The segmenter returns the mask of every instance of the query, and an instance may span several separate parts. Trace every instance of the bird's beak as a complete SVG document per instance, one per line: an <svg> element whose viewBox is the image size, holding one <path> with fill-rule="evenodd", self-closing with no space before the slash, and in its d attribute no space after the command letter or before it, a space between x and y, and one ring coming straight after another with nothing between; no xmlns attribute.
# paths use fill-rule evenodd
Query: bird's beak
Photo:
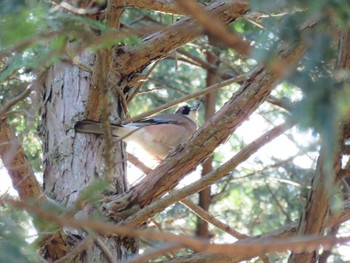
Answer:
<svg viewBox="0 0 350 263"><path fill-rule="evenodd" d="M191 107L190 108L191 111L195 111L198 110L199 106L200 108L201 102L199 102L199 103Z"/></svg>

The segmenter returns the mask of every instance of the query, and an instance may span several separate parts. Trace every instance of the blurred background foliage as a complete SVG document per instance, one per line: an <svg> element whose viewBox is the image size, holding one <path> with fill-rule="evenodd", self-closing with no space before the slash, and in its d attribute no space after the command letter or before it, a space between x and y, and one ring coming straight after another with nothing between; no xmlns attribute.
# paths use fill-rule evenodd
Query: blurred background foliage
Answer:
<svg viewBox="0 0 350 263"><path fill-rule="evenodd" d="M335 127L349 110L349 72L341 73L341 78L335 78L338 49L339 32L350 26L350 2L346 0L260 1L252 0L251 12L230 24L230 28L252 43L254 50L252 58L245 58L231 49L226 48L206 36L202 36L174 51L163 59L143 84L141 91L130 104L130 111L133 116L170 101L205 88L208 72L214 73L216 82L250 72L260 63L268 64L277 54L278 49L287 45L293 46L300 41L310 48L294 70L271 94L281 105L266 102L251 116L227 142L215 151L213 167L217 167L272 126L291 119L297 120L297 127L286 133L279 141L271 143L221 180L212 186L210 213L237 230L248 235L259 235L298 220L302 211L315 167L321 140L333 153L336 149L337 131ZM59 12L50 1L20 0L1 0L0 5L0 106L21 93L27 85L57 61L74 64L74 57L81 51L115 45L137 45L141 39L133 35L110 39L106 42L95 41L96 31L100 35L119 31L105 27L103 22L66 12ZM37 127L40 123L36 93L17 103L8 114L9 121L14 126L37 175L41 177L41 143L37 133ZM1 208L0 227L0 255L8 262L34 262L32 247L28 245L26 233L28 217L19 211ZM194 235L197 223L196 217L183 204L175 204L156 216L154 226L174 233ZM126 7L122 17L122 24L131 28L152 28L170 25L183 16ZM217 111L238 88L238 83L218 90L215 105ZM210 234L216 242L233 242L233 238L222 231L210 226ZM299 30L311 18L319 19L318 25L306 34ZM274 262L284 260L287 254L274 255ZM208 63L207 58L208 52L215 56L215 63ZM334 250L333 259L343 263L342 257ZM204 107L201 107L200 125L204 123ZM148 241L143 244L142 250L153 244ZM197 203L197 195L190 198ZM198 171L191 176L198 178ZM206 4L211 1L200 1Z"/></svg>

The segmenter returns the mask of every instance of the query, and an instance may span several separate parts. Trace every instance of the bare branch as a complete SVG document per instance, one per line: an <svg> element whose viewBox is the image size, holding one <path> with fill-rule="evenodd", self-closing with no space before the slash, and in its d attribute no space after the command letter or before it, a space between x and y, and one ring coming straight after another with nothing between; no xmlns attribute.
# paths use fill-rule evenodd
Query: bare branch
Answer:
<svg viewBox="0 0 350 263"><path fill-rule="evenodd" d="M229 234L238 239L243 239L248 237L248 236L239 232L232 228L228 225L215 218L214 216L189 200L190 199L185 198L180 201L180 202L191 210L198 216L202 219L209 223L210 223L225 232Z"/></svg>
<svg viewBox="0 0 350 263"><path fill-rule="evenodd" d="M101 121L102 125L104 138L105 142L105 149L103 154L106 168L105 176L107 181L111 183L113 182L113 176L115 173L113 162L114 158L113 150L112 133L111 125L109 120L110 114L111 116L110 87L107 81L108 70L105 70L105 66L111 64L110 54L111 53L104 49L98 51L97 54L96 64L94 73L97 79L97 89L99 89L100 96L99 100L100 100Z"/></svg>
<svg viewBox="0 0 350 263"><path fill-rule="evenodd" d="M191 0L177 0L177 2L180 6L182 8L197 20L208 32L210 37L214 38L214 41L222 42L228 47L232 48L241 54L245 56L249 56L251 52L251 47L249 42L245 41L240 37L235 34L230 30L229 30L227 26L215 16L208 13L195 1Z"/></svg>
<svg viewBox="0 0 350 263"><path fill-rule="evenodd" d="M201 96L216 90L218 89L229 85L235 83L242 81L246 79L246 75L242 75L223 81L222 81L204 89L176 100L170 102L153 109L147 112L143 113L139 115L126 120L122 123L128 123L137 121L143 118L147 117L156 113L167 109L173 106L191 99L197 98Z"/></svg>
<svg viewBox="0 0 350 263"><path fill-rule="evenodd" d="M11 109L11 107L12 107L16 104L24 99L29 96L32 90L30 86L28 86L28 83L22 83L21 86L23 87L27 87L21 94L7 101L0 110L0 119L3 119L3 116L7 114L7 111Z"/></svg>
<svg viewBox="0 0 350 263"><path fill-rule="evenodd" d="M150 75L158 65L159 64L161 60L156 60L151 67L145 75L142 82L139 82L139 83L136 88L135 88L133 92L127 100L127 101L129 104L138 93L143 86L144 82L148 79Z"/></svg>
<svg viewBox="0 0 350 263"><path fill-rule="evenodd" d="M139 256L135 257L125 261L125 263L142 263L147 262L152 259L168 253L174 253L182 248L182 246L176 243L174 244L170 244L160 247L147 251L143 254Z"/></svg>
<svg viewBox="0 0 350 263"><path fill-rule="evenodd" d="M153 170L147 166L137 158L137 157L132 154L128 152L128 161L132 164L138 168L143 172L146 174L148 174Z"/></svg>
<svg viewBox="0 0 350 263"><path fill-rule="evenodd" d="M293 106L290 102L283 99L279 99L275 97L270 95L267 99L268 102L281 108L289 112L291 112L293 107L291 106Z"/></svg>
<svg viewBox="0 0 350 263"><path fill-rule="evenodd" d="M98 7L88 8L82 8L76 7L72 5L67 2L62 1L52 8L51 7L50 12L55 12L62 8L68 11L78 15L90 15L98 13L100 11Z"/></svg>
<svg viewBox="0 0 350 263"><path fill-rule="evenodd" d="M100 237L98 237L98 236L94 238L94 240L106 256L108 259L110 263L117 263L117 261L115 260L113 255L109 249Z"/></svg>
<svg viewBox="0 0 350 263"><path fill-rule="evenodd" d="M124 47L117 49L116 53L120 59L124 62L119 65L118 69L123 76L128 76L136 72L140 72L153 60L164 56L173 50L188 42L202 34L203 30L198 26L198 22L188 17L184 17L172 25L165 28L160 31L150 35L145 39L142 44L136 47ZM248 9L248 2L243 0L237 0L233 2L227 2L215 1L205 8L206 12L208 12L219 19L225 24L229 23L246 13Z"/></svg>
<svg viewBox="0 0 350 263"><path fill-rule="evenodd" d="M21 200L36 199L40 202L46 200L42 194L41 187L35 176L34 172L25 154L24 150L13 129L9 124L7 120L0 120L0 154L2 161L10 176L12 181L13 186L17 191L21 199Z"/></svg>

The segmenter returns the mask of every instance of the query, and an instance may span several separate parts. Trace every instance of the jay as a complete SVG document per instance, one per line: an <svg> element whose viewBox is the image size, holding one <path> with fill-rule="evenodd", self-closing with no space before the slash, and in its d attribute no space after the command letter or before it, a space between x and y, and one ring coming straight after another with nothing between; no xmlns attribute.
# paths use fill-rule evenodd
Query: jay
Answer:
<svg viewBox="0 0 350 263"><path fill-rule="evenodd" d="M139 145L153 157L159 160L163 160L171 150L176 148L178 145L187 141L197 129L197 121L198 109L201 103L199 103L191 107L187 104L179 107L174 114L161 114L151 117L145 118L133 123L123 125L121 124L111 124L112 132L112 136L119 137L127 142L132 141ZM78 121L75 127L75 131L79 133L86 133L90 134L103 135L102 123L89 120Z"/></svg>

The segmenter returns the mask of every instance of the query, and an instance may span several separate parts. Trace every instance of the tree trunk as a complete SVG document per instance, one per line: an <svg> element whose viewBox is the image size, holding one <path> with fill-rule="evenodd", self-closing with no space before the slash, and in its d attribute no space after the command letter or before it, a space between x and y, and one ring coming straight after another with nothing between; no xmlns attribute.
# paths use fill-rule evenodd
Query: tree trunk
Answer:
<svg viewBox="0 0 350 263"><path fill-rule="evenodd" d="M42 130L44 146L43 153L44 167L44 190L49 197L57 203L68 208L73 208L77 210L75 217L80 218L86 218L95 210L92 204L80 207L76 202L80 193L96 179L105 179L105 168L103 155L105 146L105 139L91 135L76 134L73 127L77 121L85 118L84 113L89 103L94 103L89 97L96 87L91 84L92 74L76 67L57 62L49 71L45 84L45 90L42 103ZM90 236L85 232L80 232L64 229L42 245L41 254L46 260L56 260L65 256L69 256L69 252L75 247L75 252L69 260L77 262L104 262L108 258L113 260L125 258L137 251L137 244L134 239L123 239L114 235L104 237ZM114 165L115 176L114 181L119 182L114 187L120 191L126 191L126 165L125 161L126 157L125 146L119 141L113 148L115 160ZM92 67L97 60L94 54L82 54L79 58L81 62ZM79 242L83 242L85 248L79 250ZM113 106L118 104L115 100ZM99 97L94 98L98 101Z"/></svg>
<svg viewBox="0 0 350 263"><path fill-rule="evenodd" d="M205 96L205 121L207 121L213 116L215 112L216 98L216 91L210 93ZM211 198L211 188L209 187L199 192L199 206L208 212L210 206ZM209 232L208 223L197 216L197 227L196 232L198 236L205 238L209 238ZM213 160L213 154L203 163L202 177L204 176L213 170L212 164ZM206 85L208 87L214 84L215 82L216 73L207 70L207 74ZM207 52L207 62L212 65L218 63L216 56L209 49Z"/></svg>

